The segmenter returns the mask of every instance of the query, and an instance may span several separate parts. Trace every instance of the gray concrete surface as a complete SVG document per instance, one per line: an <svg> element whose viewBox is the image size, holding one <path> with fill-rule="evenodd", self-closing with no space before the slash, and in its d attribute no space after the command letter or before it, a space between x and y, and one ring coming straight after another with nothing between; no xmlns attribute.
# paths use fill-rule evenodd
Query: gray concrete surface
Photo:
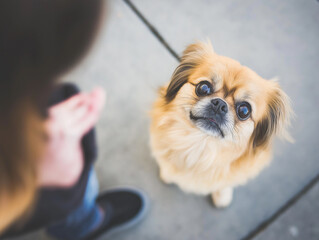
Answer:
<svg viewBox="0 0 319 240"><path fill-rule="evenodd" d="M310 191L291 208L281 216L267 229L254 239L259 240L266 240L273 239L288 240L293 239L318 240L319 236L319 216L318 212L319 206L319 184L317 183Z"/></svg>
<svg viewBox="0 0 319 240"><path fill-rule="evenodd" d="M136 186L144 190L149 194L152 206L147 217L138 227L114 236L114 240L141 240L146 239L157 240L188 240L199 239L230 240L241 239L274 213L319 172L318 155L319 112L317 106L317 100L319 89L319 50L318 39L319 3L315 1L288 0L282 1L222 1L192 0L174 1L163 0L159 1L133 0L133 3L177 52L181 53L185 46L197 39L210 38L217 52L234 58L253 69L267 79L278 75L283 88L292 99L297 117L291 130L296 141L294 145L276 141L274 163L255 180L236 190L233 204L226 210L217 210L211 204L208 198L183 193L176 186L163 184L158 177L158 169L150 154L148 146L148 111L155 96L157 87L168 81L172 72L177 65L176 61L133 12L123 1L114 0L110 2L106 21L91 52L81 64L63 79L78 83L82 89L87 91L96 86L103 86L108 91L108 99L102 118L97 127L100 152L96 167L101 185L101 191L115 186L130 185ZM304 212L305 216L318 213L319 209L318 205L313 205L313 209L309 208ZM45 239L44 234L40 232L20 239ZM275 231L276 222L265 231ZM302 206L295 204L291 209L298 208L303 213ZM271 235L259 235L265 239Z"/></svg>

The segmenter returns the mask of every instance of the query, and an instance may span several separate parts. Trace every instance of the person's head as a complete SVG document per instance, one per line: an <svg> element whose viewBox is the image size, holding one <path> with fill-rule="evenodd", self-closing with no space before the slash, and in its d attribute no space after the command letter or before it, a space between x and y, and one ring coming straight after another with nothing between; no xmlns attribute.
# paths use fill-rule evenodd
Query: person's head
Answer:
<svg viewBox="0 0 319 240"><path fill-rule="evenodd" d="M58 77L76 64L87 51L97 30L102 8L101 0L5 0L0 2L0 232L22 213L31 202L34 197L36 186L36 167L44 142L45 133L42 128L43 118L40 113L46 104L51 87Z"/></svg>

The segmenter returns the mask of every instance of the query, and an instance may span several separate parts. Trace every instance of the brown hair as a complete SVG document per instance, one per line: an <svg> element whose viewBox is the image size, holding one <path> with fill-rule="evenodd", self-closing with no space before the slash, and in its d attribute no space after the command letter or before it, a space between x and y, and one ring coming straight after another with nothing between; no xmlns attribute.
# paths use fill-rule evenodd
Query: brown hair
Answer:
<svg viewBox="0 0 319 240"><path fill-rule="evenodd" d="M37 186L36 175L37 161L45 144L42 124L44 117L43 113L46 106L48 95L55 80L79 61L88 49L97 29L102 6L101 0L31 0L27 1L21 0L6 0L0 2L0 117L0 232L25 211L34 198Z"/></svg>

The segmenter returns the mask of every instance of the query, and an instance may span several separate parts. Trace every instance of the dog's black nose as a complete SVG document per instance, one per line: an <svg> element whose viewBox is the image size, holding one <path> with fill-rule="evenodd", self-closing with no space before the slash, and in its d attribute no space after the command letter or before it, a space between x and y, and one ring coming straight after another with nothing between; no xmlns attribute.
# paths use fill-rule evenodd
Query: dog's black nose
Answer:
<svg viewBox="0 0 319 240"><path fill-rule="evenodd" d="M213 109L215 112L216 113L220 113L218 114L224 115L228 112L228 108L226 102L219 98L216 98L212 100L211 101Z"/></svg>

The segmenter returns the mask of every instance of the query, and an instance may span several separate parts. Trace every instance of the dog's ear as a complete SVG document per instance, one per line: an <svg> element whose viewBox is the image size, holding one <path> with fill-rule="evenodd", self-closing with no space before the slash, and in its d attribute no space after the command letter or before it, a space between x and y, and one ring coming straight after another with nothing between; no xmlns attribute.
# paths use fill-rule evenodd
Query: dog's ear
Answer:
<svg viewBox="0 0 319 240"><path fill-rule="evenodd" d="M290 126L291 118L293 115L289 97L281 90L277 82L270 80L270 84L272 85L271 90L268 96L268 100L267 111L261 121L257 123L254 131L252 136L253 142L253 148L257 148L263 146L267 146L274 135L278 135L278 136L292 142L294 141L286 129Z"/></svg>
<svg viewBox="0 0 319 240"><path fill-rule="evenodd" d="M176 96L181 87L187 82L189 77L191 74L193 69L202 61L205 54L213 52L212 46L209 42L205 43L201 42L197 42L199 43L192 44L187 47L183 53L183 56L181 57L181 61L179 65L175 70L172 76L171 81L166 91L165 98L167 103L171 102Z"/></svg>
<svg viewBox="0 0 319 240"><path fill-rule="evenodd" d="M208 40L204 41L206 42L197 42L188 46L183 52L182 61L188 59L188 58L193 60L194 61L198 61L204 57L205 55L209 55L213 53L214 51L213 47L210 41Z"/></svg>

